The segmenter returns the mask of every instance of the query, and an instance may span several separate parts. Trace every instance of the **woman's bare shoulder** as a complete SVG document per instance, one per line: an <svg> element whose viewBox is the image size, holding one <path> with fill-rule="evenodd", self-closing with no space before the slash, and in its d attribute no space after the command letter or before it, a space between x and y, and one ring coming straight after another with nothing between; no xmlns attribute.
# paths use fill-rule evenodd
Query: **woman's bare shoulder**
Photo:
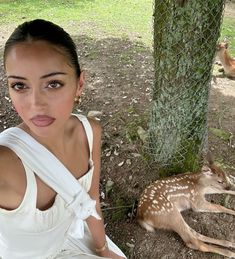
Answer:
<svg viewBox="0 0 235 259"><path fill-rule="evenodd" d="M90 117L88 117L88 120L90 123L95 137L98 133L98 135L101 135L102 129L100 122L94 118Z"/></svg>
<svg viewBox="0 0 235 259"><path fill-rule="evenodd" d="M0 146L0 181L3 181L7 179L5 178L9 178L9 172L11 172L15 171L20 164L20 161L16 154L11 150L8 148L4 146Z"/></svg>
<svg viewBox="0 0 235 259"><path fill-rule="evenodd" d="M81 143L85 145L88 145L86 132L83 126L81 121L77 120L74 120L73 122L73 126L70 128L73 129L69 132L72 133L68 136L73 136L69 138L72 139L76 142ZM96 119L89 117L87 117L88 120L91 126L93 133L93 143L100 142L102 130L100 123Z"/></svg>

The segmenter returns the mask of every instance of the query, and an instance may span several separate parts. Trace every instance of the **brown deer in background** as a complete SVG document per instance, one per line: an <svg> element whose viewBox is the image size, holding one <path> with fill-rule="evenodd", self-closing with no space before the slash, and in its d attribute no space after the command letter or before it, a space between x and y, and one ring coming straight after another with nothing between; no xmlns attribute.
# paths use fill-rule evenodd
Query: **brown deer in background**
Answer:
<svg viewBox="0 0 235 259"><path fill-rule="evenodd" d="M218 44L216 48L216 53L223 67L223 70L226 76L233 78L235 78L235 59L231 57L228 51L228 42L222 42Z"/></svg>
<svg viewBox="0 0 235 259"><path fill-rule="evenodd" d="M235 191L231 190L233 186L234 182L231 184L234 178L229 178L221 169L211 162L210 166L203 166L200 173L189 173L181 174L156 181L145 189L140 198L137 211L137 219L141 226L150 231L154 231L156 227L175 231L179 234L188 247L205 252L217 253L230 258L235 258L235 253L222 247L228 247L235 248L235 243L233 242L211 238L198 233L189 226L182 217L181 212L187 209L192 209L199 212L227 213L235 216L235 211L216 204L212 204L205 199L205 194L221 193L235 195Z"/></svg>

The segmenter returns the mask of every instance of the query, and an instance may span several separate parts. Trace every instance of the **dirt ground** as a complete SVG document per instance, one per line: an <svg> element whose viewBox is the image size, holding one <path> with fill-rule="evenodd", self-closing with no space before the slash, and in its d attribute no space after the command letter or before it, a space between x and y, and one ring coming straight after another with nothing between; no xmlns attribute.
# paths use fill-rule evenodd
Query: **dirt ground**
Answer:
<svg viewBox="0 0 235 259"><path fill-rule="evenodd" d="M108 38L99 40L90 38L84 35L76 39L79 52L81 65L86 72L86 87L81 104L78 108L81 113L86 114L90 111L95 111L103 127L102 162L101 197L108 235L120 246L130 259L170 259L223 258L222 256L194 251L186 247L178 235L167 231L159 230L154 233L148 233L137 224L135 217L135 206L140 194L147 185L158 177L158 173L153 163L149 164L143 156L143 145L137 134L137 127L141 126L146 129L147 114L151 101L151 88L153 84L153 65L152 50L146 47L140 42L132 42L127 39ZM209 139L208 144L213 153L216 160L229 172L235 173L235 145L233 136L235 135L235 81L227 78L215 71L215 79L212 83L210 94L208 120L209 128L218 128L230 134L230 140L225 140L209 131ZM183 215L185 219L195 230L206 235L235 242L235 220L233 216L223 214L219 215L206 213L195 213L187 210ZM1 57L0 62L0 131L17 124L19 120L13 110L8 95ZM214 195L207 198L213 202L219 203L235 209L235 199L224 195Z"/></svg>

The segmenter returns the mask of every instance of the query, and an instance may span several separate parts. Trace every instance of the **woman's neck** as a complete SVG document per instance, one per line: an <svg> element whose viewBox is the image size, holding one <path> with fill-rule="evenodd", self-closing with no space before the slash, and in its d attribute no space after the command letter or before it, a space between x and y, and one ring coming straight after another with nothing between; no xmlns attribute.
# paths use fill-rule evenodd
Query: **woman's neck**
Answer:
<svg viewBox="0 0 235 259"><path fill-rule="evenodd" d="M30 135L37 141L45 147L51 152L55 155L63 156L66 152L66 148L67 138L66 129L64 128L57 131L53 133L53 135L48 136L44 137L36 135L33 131L31 131L29 127L25 124L23 123L18 126L25 131Z"/></svg>

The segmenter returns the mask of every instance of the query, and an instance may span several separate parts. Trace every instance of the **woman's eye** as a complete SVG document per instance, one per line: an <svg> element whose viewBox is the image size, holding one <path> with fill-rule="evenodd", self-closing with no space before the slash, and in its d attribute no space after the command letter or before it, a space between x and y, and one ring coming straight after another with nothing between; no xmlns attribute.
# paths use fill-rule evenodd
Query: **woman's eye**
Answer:
<svg viewBox="0 0 235 259"><path fill-rule="evenodd" d="M14 83L10 85L11 88L17 91L24 90L26 87L27 86L23 83Z"/></svg>
<svg viewBox="0 0 235 259"><path fill-rule="evenodd" d="M63 83L62 83L58 81L51 81L53 82L49 82L48 87L49 88L55 89L59 88L63 86Z"/></svg>

